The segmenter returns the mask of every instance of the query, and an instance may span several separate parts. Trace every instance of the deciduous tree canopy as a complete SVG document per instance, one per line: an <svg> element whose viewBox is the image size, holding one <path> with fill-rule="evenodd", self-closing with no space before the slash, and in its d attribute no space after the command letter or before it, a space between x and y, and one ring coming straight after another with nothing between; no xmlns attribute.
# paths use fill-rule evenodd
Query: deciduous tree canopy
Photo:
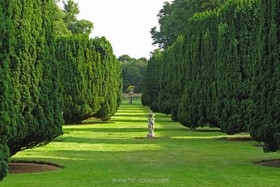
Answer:
<svg viewBox="0 0 280 187"><path fill-rule="evenodd" d="M64 15L63 19L65 23L67 28L73 33L71 34L85 34L89 35L93 29L93 23L87 20L81 19L83 20L78 20L77 17L80 11L78 5L78 3L76 3L72 0L68 0L67 2L63 1L64 6L63 13L64 11Z"/></svg>
<svg viewBox="0 0 280 187"><path fill-rule="evenodd" d="M165 49L173 44L176 40L178 36L184 34L184 33L188 26L188 21L195 13L202 12L208 10L212 10L219 7L223 3L227 0L175 0L171 2L165 2L164 6L160 11L158 15L159 23L159 28L153 27L150 32L153 40L153 44L157 44L161 48Z"/></svg>
<svg viewBox="0 0 280 187"><path fill-rule="evenodd" d="M140 58L138 59L132 58L127 55L123 55L118 58L118 59L121 63L122 68L123 84L123 92L127 92L127 90L128 86L132 85L135 86L135 90L134 91L138 93L142 93L142 89L143 79L144 74L147 64L147 59L145 58Z"/></svg>

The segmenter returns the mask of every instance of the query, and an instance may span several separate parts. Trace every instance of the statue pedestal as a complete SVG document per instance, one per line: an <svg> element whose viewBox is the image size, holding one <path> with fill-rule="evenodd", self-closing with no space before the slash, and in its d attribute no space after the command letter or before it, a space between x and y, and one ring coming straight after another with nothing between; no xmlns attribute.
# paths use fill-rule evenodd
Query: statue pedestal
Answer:
<svg viewBox="0 0 280 187"><path fill-rule="evenodd" d="M146 138L155 138L155 134L154 133L152 134L148 133L150 134L147 134Z"/></svg>

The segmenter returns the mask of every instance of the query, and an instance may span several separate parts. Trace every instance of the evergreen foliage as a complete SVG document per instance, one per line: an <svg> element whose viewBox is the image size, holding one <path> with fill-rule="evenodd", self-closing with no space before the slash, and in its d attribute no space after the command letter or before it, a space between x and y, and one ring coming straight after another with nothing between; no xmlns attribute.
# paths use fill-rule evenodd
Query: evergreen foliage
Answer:
<svg viewBox="0 0 280 187"><path fill-rule="evenodd" d="M228 134L232 134L240 132L249 132L256 140L265 142L265 151L275 151L280 149L280 120L278 111L280 106L279 81L279 57L280 35L279 8L280 2L276 0L265 1L261 0L228 0L220 9L196 14L189 19L183 36L178 37L176 43L159 53L154 53L148 64L144 80L144 89L142 99L143 105L149 105L152 110L172 115L173 119L190 128L208 125L218 127Z"/></svg>
<svg viewBox="0 0 280 187"><path fill-rule="evenodd" d="M280 9L279 11L280 4L280 0L261 0L259 4L261 8L260 25L260 29L257 41L257 52L255 55L254 71L253 78L252 97L253 103L251 115L251 122L249 126L251 134L257 141L263 141L265 145L264 149L266 152L271 151L276 151L280 149L280 117L279 113L280 105L280 37Z"/></svg>
<svg viewBox="0 0 280 187"><path fill-rule="evenodd" d="M90 39L84 35L75 35L67 38L60 38L57 40L56 53L57 58L61 66L61 80L63 87L64 106L63 113L65 123L79 123L83 120L89 118L87 117L95 116L102 119L108 119L115 113L121 102L121 76L120 63L116 59L114 55L110 44L104 37L100 38Z"/></svg>
<svg viewBox="0 0 280 187"><path fill-rule="evenodd" d="M121 103L122 97L122 89L123 85L122 80L122 76L121 72L122 72L120 63L116 58L113 52L111 44L107 41L105 37L100 37L102 38L96 38L95 41L97 48L96 46L97 51L101 54L101 59L102 67L101 69L103 73L103 80L101 77L102 95L104 97L104 101L101 104L101 109L93 116L99 118L102 120L108 120L112 117L111 116L115 114Z"/></svg>
<svg viewBox="0 0 280 187"><path fill-rule="evenodd" d="M185 36L185 40L183 46L185 49L185 58L186 58L184 70L184 86L182 96L178 104L178 112L177 116L180 123L191 128L195 128L199 126L204 125L209 121L216 123L212 111L214 102L212 97L215 87L215 81L213 73L215 66L214 62L216 61L217 55L216 56L217 43L215 39L217 38L217 30L216 26L218 19L216 12L206 12L204 13L195 15L189 22L189 27L191 28Z"/></svg>
<svg viewBox="0 0 280 187"><path fill-rule="evenodd" d="M1 24L0 29L1 33L0 40L0 46L1 50L0 57L0 104L0 170L0 179L4 177L7 173L7 168L8 158L19 151L36 146L46 144L62 133L62 118L61 111L62 100L61 89L59 81L59 71L58 64L54 55L54 40L51 13L52 1L37 1L26 0L24 1L16 0L14 1L1 1L0 6L1 13L0 18Z"/></svg>
<svg viewBox="0 0 280 187"><path fill-rule="evenodd" d="M156 112L160 111L159 110L158 101L158 97L160 90L161 92L159 85L160 81L158 76L160 64L162 60L162 53L160 50L156 50L153 54L152 58L149 61L146 71L144 75L144 81L143 81L145 86L143 90L142 96L141 98L142 104L147 106L149 105L152 110Z"/></svg>
<svg viewBox="0 0 280 187"><path fill-rule="evenodd" d="M87 35L77 35L67 38L61 38L55 41L55 37L69 35L64 33L56 34L53 29L61 23L61 15L53 15L59 12L54 0L34 1L28 0L0 1L0 33L0 115L0 180L7 175L9 158L20 151L26 149L47 144L62 133L63 109L65 121L80 120L94 115L104 120L109 119L116 111L121 101L121 92L122 88L120 63L114 56L110 43L104 38L89 39Z"/></svg>
<svg viewBox="0 0 280 187"><path fill-rule="evenodd" d="M217 85L218 93L217 103L219 118L219 125L223 131L232 134L239 132L248 131L247 126L250 122L250 109L252 102L250 94L251 89L252 71L255 51L255 47L258 45L255 38L259 29L258 19L259 15L259 8L257 5L256 1L240 1L238 2L230 1L221 9L220 16L218 46L217 72L219 72L217 77L218 87Z"/></svg>

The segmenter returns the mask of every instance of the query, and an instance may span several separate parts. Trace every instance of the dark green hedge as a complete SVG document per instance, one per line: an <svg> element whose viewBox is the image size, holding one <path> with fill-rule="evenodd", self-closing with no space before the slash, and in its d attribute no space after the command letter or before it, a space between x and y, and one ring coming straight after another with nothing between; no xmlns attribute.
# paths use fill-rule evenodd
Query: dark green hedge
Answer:
<svg viewBox="0 0 280 187"><path fill-rule="evenodd" d="M0 55L0 104L0 170L0 179L7 174L7 162L9 157L22 150L47 143L62 133L62 100L61 89L59 81L59 67L54 54L54 39L52 27L51 12L50 8L52 1L38 1L40 0L30 1L15 0L13 1L1 1L0 6L0 19L1 23L0 30L0 46L1 50Z"/></svg>
<svg viewBox="0 0 280 187"><path fill-rule="evenodd" d="M280 8L280 0L261 0L259 6L261 7L260 26L258 37L254 38L257 40L257 51L255 54L255 59L253 69L253 75L252 88L251 90L253 103L251 109L251 122L249 126L251 135L258 141L262 141L265 142L265 151L276 151L280 149L280 73Z"/></svg>
<svg viewBox="0 0 280 187"><path fill-rule="evenodd" d="M10 119L11 112L10 111L11 102L7 102L7 101L11 101L10 98L11 91L9 88L10 78L9 67L8 69L9 64L8 57L6 54L8 53L9 43L8 37L10 34L8 30L7 29L10 23L6 22L7 14L6 16L7 12L6 8L8 6L2 0L0 3L0 20L1 24L0 27L0 51L1 49L0 58L0 113L0 180L7 175L8 165L8 161L10 154L7 146L8 136L8 126Z"/></svg>
<svg viewBox="0 0 280 187"><path fill-rule="evenodd" d="M54 1L45 0L41 1L37 0L33 1L29 0L15 0L13 1L1 1L0 4L0 33L0 111L0 180L7 175L8 163L10 157L19 151L36 146L44 145L48 143L56 137L62 134L63 115L66 122L79 122L87 117L94 116L106 120L110 118L116 111L120 105L122 85L120 64L113 54L112 48L109 42L104 38L89 39L87 36L76 36L56 40L53 31L53 20L52 9Z"/></svg>
<svg viewBox="0 0 280 187"><path fill-rule="evenodd" d="M65 123L79 123L83 120L89 117L94 116L105 120L110 118L115 113L119 106L121 101L121 73L120 64L113 54L112 48L109 42L104 37L100 38L90 39L86 36L81 35L77 35L66 38L57 39L56 51L56 55L61 67L61 76L64 100L63 114Z"/></svg>
<svg viewBox="0 0 280 187"><path fill-rule="evenodd" d="M105 37L100 37L102 38L95 38L94 41L97 50L101 55L101 61L102 65L101 69L103 74L101 78L101 85L102 90L101 95L104 99L104 100L101 104L101 109L93 116L102 120L108 120L115 114L121 103L122 99L122 87L123 89L122 74L121 65L119 61L118 61L113 53L112 47L109 41L107 41Z"/></svg>
<svg viewBox="0 0 280 187"><path fill-rule="evenodd" d="M157 63L160 63L162 60L162 54L160 51L156 51L153 55L149 61L146 71L144 75L144 80L145 88L143 91L141 100L142 100L143 105L149 105L152 110L156 112L159 112L159 105L158 107L159 101L158 103L160 88L159 84L160 84L159 76L157 76L159 72L160 64Z"/></svg>
<svg viewBox="0 0 280 187"><path fill-rule="evenodd" d="M279 97L280 72L279 67L279 41L280 31L279 10L279 1L273 0L268 1L258 0L230 0L218 10L197 14L188 21L188 26L183 37L179 37L173 45L164 51L154 53L149 62L144 83L143 104L150 106L152 110L164 113L171 114L173 119L188 127L193 128L208 125L221 128L224 132L231 134L242 132L249 132L256 140L265 142L267 151L274 151L279 149L280 142Z"/></svg>

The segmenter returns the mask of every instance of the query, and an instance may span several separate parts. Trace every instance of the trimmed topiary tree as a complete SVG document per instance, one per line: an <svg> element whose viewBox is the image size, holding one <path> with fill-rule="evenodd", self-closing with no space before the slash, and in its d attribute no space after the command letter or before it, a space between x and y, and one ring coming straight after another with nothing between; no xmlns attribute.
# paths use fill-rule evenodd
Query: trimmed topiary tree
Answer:
<svg viewBox="0 0 280 187"><path fill-rule="evenodd" d="M101 68L103 75L104 76L100 78L101 80L101 95L103 98L103 102L101 102L101 109L93 116L102 120L108 120L115 114L121 103L122 99L122 90L123 86L122 77L121 71L122 73L120 62L118 61L113 53L113 50L111 45L109 41L107 41L105 37L100 37L102 38L96 38L95 37L94 42L96 46L96 50L101 54Z"/></svg>
<svg viewBox="0 0 280 187"><path fill-rule="evenodd" d="M0 17L1 23L0 29L1 33L0 40L0 46L1 50L0 55L0 87L0 151L0 178L4 177L7 173L7 166L8 158L19 151L36 146L48 144L54 138L62 134L62 99L59 75L59 67L54 55L54 40L51 15L51 6L54 1L27 1L16 0L14 1L1 1L0 6L1 13Z"/></svg>
<svg viewBox="0 0 280 187"><path fill-rule="evenodd" d="M100 118L104 120L108 119L115 113L119 106L121 101L121 73L120 64L114 55L110 44L104 37L102 38L89 39L87 35L75 35L70 37L57 39L56 52L57 58L61 65L61 80L63 89L64 103L63 115L66 124L74 123L76 124L81 123L81 121L93 116Z"/></svg>
<svg viewBox="0 0 280 187"><path fill-rule="evenodd" d="M251 109L251 120L249 124L250 133L254 138L256 140L265 143L264 151L268 152L271 151L276 151L280 149L280 117L279 113L280 105L280 43L280 9L279 11L280 4L280 0L261 0L259 4L261 8L260 23L260 30L257 39L257 52L255 57L253 82L251 96L252 94L253 103Z"/></svg>
<svg viewBox="0 0 280 187"><path fill-rule="evenodd" d="M280 120L279 116L280 100L280 67L279 63L280 33L279 11L280 1L276 0L229 0L220 9L197 14L188 20L188 26L181 42L180 36L170 48L160 52L160 56L155 52L149 62L145 78L142 102L153 110L164 113L172 113L172 118L179 121L183 125L192 128L208 125L218 127L228 134L243 132L250 132L254 139L265 143L265 151L276 151L280 149ZM171 90L175 90L179 95L174 94ZM157 86L151 86L153 82Z"/></svg>
<svg viewBox="0 0 280 187"><path fill-rule="evenodd" d="M159 78L160 64L162 60L162 52L158 50L156 50L153 54L152 58L150 59L145 72L144 74L143 87L143 91L141 99L143 105L150 106L150 107L153 111L158 112L159 110L159 106L158 98L160 90L160 82Z"/></svg>

